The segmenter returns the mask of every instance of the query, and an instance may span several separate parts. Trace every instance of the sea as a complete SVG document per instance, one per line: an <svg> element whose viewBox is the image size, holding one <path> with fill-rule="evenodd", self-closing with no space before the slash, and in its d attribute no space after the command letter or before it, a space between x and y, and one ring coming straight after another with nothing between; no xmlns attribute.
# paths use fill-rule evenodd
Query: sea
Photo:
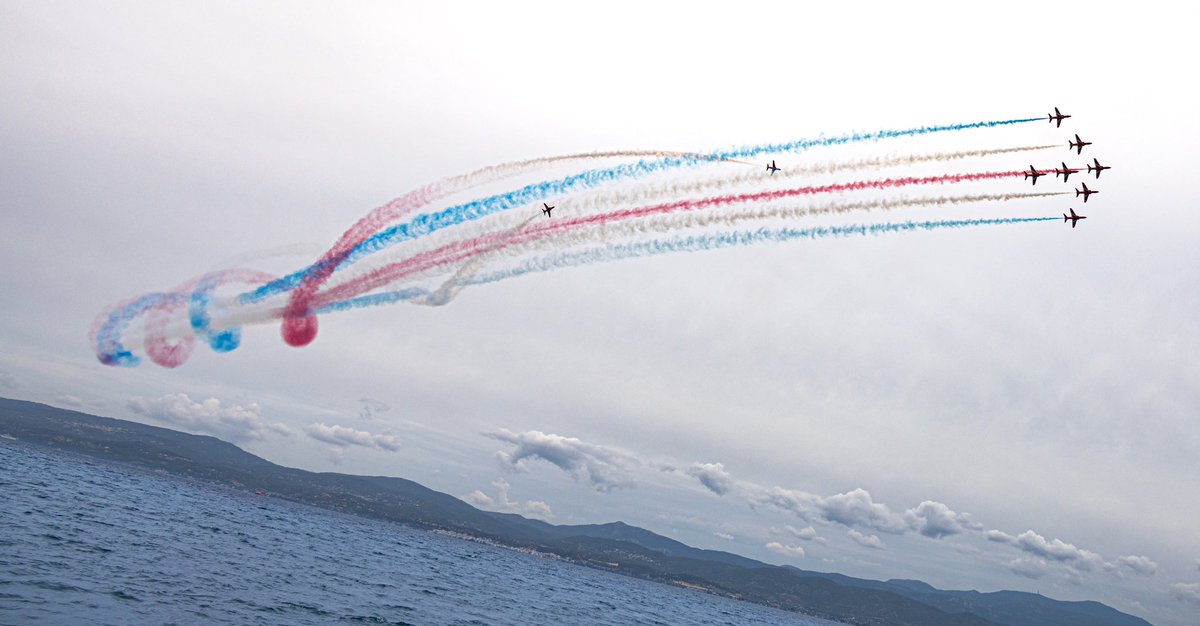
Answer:
<svg viewBox="0 0 1200 626"><path fill-rule="evenodd" d="M404 625L563 624L613 625L650 624L832 626L831 622L680 587L642 580L551 558L382 521L371 520L76 455L0 439L0 624L391 624Z"/></svg>

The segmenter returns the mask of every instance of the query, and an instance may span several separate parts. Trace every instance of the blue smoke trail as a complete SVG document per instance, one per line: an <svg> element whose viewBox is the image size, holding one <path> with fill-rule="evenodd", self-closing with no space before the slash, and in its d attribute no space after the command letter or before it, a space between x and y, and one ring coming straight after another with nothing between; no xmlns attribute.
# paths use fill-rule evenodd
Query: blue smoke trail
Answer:
<svg viewBox="0 0 1200 626"><path fill-rule="evenodd" d="M908 231L953 229L977 226L1057 221L1058 217L1030 217L1026 218L1001 218L884 223L803 228L761 229L696 235L611 245L575 251L568 251L528 260L515 267L486 274L464 281L463 286L479 285L497 282L531 273L551 271L556 269L678 252L692 252L750 245L765 242L785 242L800 239L819 239L835 237L870 236ZM408 288L403 290L362 296L326 305L314 310L318 314L377 306L429 297L433 292L422 288Z"/></svg>
<svg viewBox="0 0 1200 626"><path fill-rule="evenodd" d="M1042 117L918 127L898 130L885 130L797 140L791 142L755 145L704 154L647 160L600 169L588 170L556 180L534 183L513 191L484 198L447 208L437 213L419 215L407 223L395 225L366 239L354 247L338 266L348 265L363 257L400 242L415 239L443 229L513 208L523 206L556 196L621 180L633 179L676 168L689 167L718 160L745 158L770 153L802 151L806 149L935 133L1004 126L1037 121ZM240 304L253 304L276 294L293 289L309 276L317 275L329 261L322 261L239 296Z"/></svg>
<svg viewBox="0 0 1200 626"><path fill-rule="evenodd" d="M178 293L154 293L143 296L135 301L114 311L97 330L96 336L97 356L103 364L125 367L136 367L142 360L125 348L120 339L128 325L137 317L157 307L181 305L186 301L187 295Z"/></svg>

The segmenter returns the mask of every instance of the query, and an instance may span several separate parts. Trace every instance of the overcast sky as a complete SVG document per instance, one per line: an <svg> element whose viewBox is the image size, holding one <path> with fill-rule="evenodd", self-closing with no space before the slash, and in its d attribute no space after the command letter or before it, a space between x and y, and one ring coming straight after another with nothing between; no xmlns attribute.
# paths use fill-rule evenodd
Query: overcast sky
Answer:
<svg viewBox="0 0 1200 626"><path fill-rule="evenodd" d="M1198 56L1191 21L1168 5L1109 10L1093 3L1036 2L972 9L960 3L809 8L760 2L733 9L604 2L590 7L493 3L448 7L395 4L0 2L0 291L0 394L220 436L276 462L308 469L401 475L483 506L568 523L627 521L696 545L807 568L874 578L918 578L943 588L1018 589L1069 599L1095 599L1161 624L1193 624L1200 605L1200 345L1195 163L1197 92L1189 63ZM179 369L104 367L86 339L97 313L126 297L166 289L248 253L277 272L300 268L374 207L429 182L499 162L607 149L701 150L888 128L1044 115L1056 105L1074 116L1059 131L1048 125L796 157L791 163L894 152L1063 143L1036 157L1039 168L1096 156L1108 166L1078 228L1052 224L768 245L627 261L540 274L469 289L444 308L394 306L325 316L316 342L302 350L284 345L277 326L247 327L241 349L222 355L201 348ZM982 209L974 214L1056 214L1085 205L1069 197ZM1095 144L1070 157L1064 142L1076 131Z"/></svg>

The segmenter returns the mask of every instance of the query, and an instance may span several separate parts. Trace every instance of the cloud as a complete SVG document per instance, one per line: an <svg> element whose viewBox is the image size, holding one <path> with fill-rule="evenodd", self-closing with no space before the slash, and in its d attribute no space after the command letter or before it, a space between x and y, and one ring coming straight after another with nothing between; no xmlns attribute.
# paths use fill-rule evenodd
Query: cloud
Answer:
<svg viewBox="0 0 1200 626"><path fill-rule="evenodd" d="M389 434L373 434L369 432L339 425L327 425L323 423L313 423L304 427L304 432L311 438L340 447L353 445L395 452L400 450L401 442L396 436Z"/></svg>
<svg viewBox="0 0 1200 626"><path fill-rule="evenodd" d="M893 512L884 504L874 503L869 492L860 488L849 492L820 499L819 505L825 519L849 526L859 526L883 532L897 534L904 532L909 527L901 516Z"/></svg>
<svg viewBox="0 0 1200 626"><path fill-rule="evenodd" d="M981 530L981 526L971 521L966 513L956 513L943 503L926 500L916 507L906 510L905 517L911 528L924 536L936 539L961 533L968 529L975 530Z"/></svg>
<svg viewBox="0 0 1200 626"><path fill-rule="evenodd" d="M803 559L806 555L804 548L798 545L788 545L777 542L771 542L764 545L768 549L782 555L798 559Z"/></svg>
<svg viewBox="0 0 1200 626"><path fill-rule="evenodd" d="M501 429L483 434L488 437L514 445L515 449L511 452L497 451L497 459L504 465L518 471L526 471L528 459L540 459L548 462L568 473L578 480L585 479L598 491L605 492L621 487L632 486L632 481L628 474L630 466L638 463L631 454L617 449L584 442L576 438L543 433L535 430L518 433Z"/></svg>
<svg viewBox="0 0 1200 626"><path fill-rule="evenodd" d="M378 414L389 411L391 407L387 404L381 401L365 397L360 399L361 404L359 414L360 418L367 422L376 418Z"/></svg>
<svg viewBox="0 0 1200 626"><path fill-rule="evenodd" d="M1140 556L1130 555L1128 556L1122 556L1117 559L1117 564L1137 574L1144 575L1152 575L1157 572L1158 564L1147 556Z"/></svg>
<svg viewBox="0 0 1200 626"><path fill-rule="evenodd" d="M62 394L55 398L56 403L75 408L81 408L85 405L84 401L76 396L68 394Z"/></svg>
<svg viewBox="0 0 1200 626"><path fill-rule="evenodd" d="M883 532L895 534L903 533L910 525L900 516L885 505L873 502L870 493L861 488L845 493L824 497L800 491L788 490L777 487L768 491L763 501L779 508L792 511L807 521L817 520L836 523L849 527L861 527Z"/></svg>
<svg viewBox="0 0 1200 626"><path fill-rule="evenodd" d="M886 550L886 546L878 536L864 534L852 528L847 534L849 538L864 547L881 550Z"/></svg>
<svg viewBox="0 0 1200 626"><path fill-rule="evenodd" d="M687 474L697 479L712 492L718 495L723 495L729 492L733 485L733 478L724 468L722 463L697 463L692 464L687 470Z"/></svg>
<svg viewBox="0 0 1200 626"><path fill-rule="evenodd" d="M547 519L553 518L554 514L548 504L542 501L531 500L523 502L509 500L510 484L502 477L491 483L498 491L498 497L494 498L479 490L474 491L463 498L467 502L477 507L490 510L514 513L519 513L532 517Z"/></svg>
<svg viewBox="0 0 1200 626"><path fill-rule="evenodd" d="M1200 607L1200 583L1175 583L1170 588L1170 594L1175 600L1198 607Z"/></svg>
<svg viewBox="0 0 1200 626"><path fill-rule="evenodd" d="M993 529L985 532L985 537L990 541L1015 545L1016 537L1002 531Z"/></svg>
<svg viewBox="0 0 1200 626"><path fill-rule="evenodd" d="M714 535L719 538L726 540L733 540L736 538L732 535L727 533L721 532L715 532Z"/></svg>
<svg viewBox="0 0 1200 626"><path fill-rule="evenodd" d="M1106 568L1110 567L1099 554L1056 539L1048 541L1042 535L1030 530L1015 536L996 530L989 530L984 534L988 540L1011 545L1031 555L1045 559L1065 563L1079 570L1090 571L1098 567Z"/></svg>
<svg viewBox="0 0 1200 626"><path fill-rule="evenodd" d="M1039 558L1022 557L1011 561L1008 565L1009 569L1012 573L1034 580L1039 579L1045 575L1048 571L1048 567L1045 561Z"/></svg>
<svg viewBox="0 0 1200 626"><path fill-rule="evenodd" d="M784 532L796 538L807 541L814 540L817 536L817 532L814 527L809 526L802 529L798 529L790 525L785 525L780 529L771 529L775 532Z"/></svg>
<svg viewBox="0 0 1200 626"><path fill-rule="evenodd" d="M265 421L261 415L261 408L256 402L245 405L225 404L215 398L210 398L198 403L193 401L184 393L164 395L158 398L147 398L136 396L129 399L127 406L132 412L195 433L209 434L232 441L262 440L269 432L289 436L292 431L282 423Z"/></svg>

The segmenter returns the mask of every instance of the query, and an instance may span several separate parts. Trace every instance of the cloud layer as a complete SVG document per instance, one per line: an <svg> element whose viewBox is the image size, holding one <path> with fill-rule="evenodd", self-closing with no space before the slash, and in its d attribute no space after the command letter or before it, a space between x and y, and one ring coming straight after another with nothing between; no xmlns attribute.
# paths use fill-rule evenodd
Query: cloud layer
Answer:
<svg viewBox="0 0 1200 626"><path fill-rule="evenodd" d="M398 451L401 447L401 442L396 436L388 434L375 434L365 431L338 425L328 425L324 423L313 423L304 427L304 432L311 438L340 447L353 446L358 446L393 452Z"/></svg>
<svg viewBox="0 0 1200 626"><path fill-rule="evenodd" d="M209 398L201 402L195 402L185 393L169 394L157 398L131 397L126 406L134 413L195 433L212 435L232 441L263 440L267 434L273 433L288 436L292 431L282 423L263 420L261 408L256 402L244 405L226 404L215 398Z"/></svg>
<svg viewBox="0 0 1200 626"><path fill-rule="evenodd" d="M631 486L633 482L629 472L630 468L638 463L632 455L622 450L584 442L577 438L548 434L534 430L518 433L503 429L485 433L488 437L514 445L514 450L497 452L496 458L505 466L518 471L527 471L527 461L534 459L544 460L569 473L578 480L585 480L597 491L606 492L616 488Z"/></svg>

